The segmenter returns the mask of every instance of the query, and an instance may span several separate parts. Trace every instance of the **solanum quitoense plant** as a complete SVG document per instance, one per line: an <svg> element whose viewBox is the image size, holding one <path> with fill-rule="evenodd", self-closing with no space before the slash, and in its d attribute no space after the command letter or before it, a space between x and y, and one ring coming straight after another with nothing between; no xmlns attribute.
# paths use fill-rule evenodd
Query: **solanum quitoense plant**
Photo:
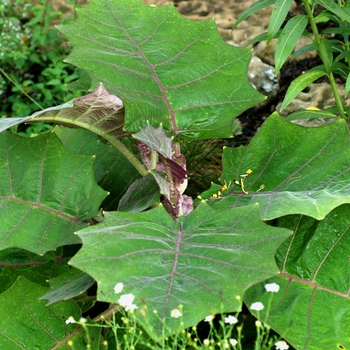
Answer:
<svg viewBox="0 0 350 350"><path fill-rule="evenodd" d="M26 118L1 120L1 130L24 121L54 122L58 125L51 131L30 139L22 138L4 130L0 135L1 155L0 252L4 267L1 278L6 281L0 296L3 305L17 305L2 311L5 325L0 336L0 345L19 344L23 347L53 348L74 338L76 349L84 348L84 340L76 325L64 322L71 316L77 321L91 304L87 291L95 282L97 286L96 300L131 308L136 318L152 338L158 341L179 329L193 326L210 314L240 311L243 302L249 305L259 302L268 307L252 312L269 325L297 349L344 348L350 347L349 330L348 234L350 197L348 131L345 118L319 128L307 128L292 124L275 113L270 116L248 146L223 149L223 172L217 184L195 201L185 194L188 177L185 157L181 152L181 141L194 139L231 137L234 117L263 99L248 83L246 71L252 52L246 49L229 46L220 38L213 20L191 21L180 16L173 6L149 7L137 0L95 1L79 12L77 22L60 28L74 47L68 61L82 69L91 77L92 93L63 105L45 110ZM25 339L19 335L30 323L35 336ZM272 296L263 286L274 282L281 288ZM102 334L96 333L96 345L103 340ZM182 319L174 318L174 310L179 310ZM132 296L130 306L122 295ZM27 267L19 270L18 263Z"/></svg>

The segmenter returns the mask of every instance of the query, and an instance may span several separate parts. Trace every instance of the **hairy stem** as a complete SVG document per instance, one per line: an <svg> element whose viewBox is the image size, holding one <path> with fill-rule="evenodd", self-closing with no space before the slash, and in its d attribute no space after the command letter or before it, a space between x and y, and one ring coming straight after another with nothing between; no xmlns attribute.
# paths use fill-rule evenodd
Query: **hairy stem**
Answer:
<svg viewBox="0 0 350 350"><path fill-rule="evenodd" d="M136 156L120 141L116 138L107 134L102 134L101 136L111 143L114 146L121 152L136 169L143 177L148 175L148 171L147 170L142 164Z"/></svg>

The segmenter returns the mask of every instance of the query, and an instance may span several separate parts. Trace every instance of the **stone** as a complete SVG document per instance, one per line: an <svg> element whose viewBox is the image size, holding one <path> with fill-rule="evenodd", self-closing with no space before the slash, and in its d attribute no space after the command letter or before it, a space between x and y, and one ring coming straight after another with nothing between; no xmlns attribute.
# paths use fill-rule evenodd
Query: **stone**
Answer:
<svg viewBox="0 0 350 350"><path fill-rule="evenodd" d="M248 78L252 86L259 91L259 92L267 97L264 101L260 102L255 108L258 109L264 106L276 97L279 89L278 77L275 76L275 69L274 67L264 63L259 57L253 56L248 68Z"/></svg>

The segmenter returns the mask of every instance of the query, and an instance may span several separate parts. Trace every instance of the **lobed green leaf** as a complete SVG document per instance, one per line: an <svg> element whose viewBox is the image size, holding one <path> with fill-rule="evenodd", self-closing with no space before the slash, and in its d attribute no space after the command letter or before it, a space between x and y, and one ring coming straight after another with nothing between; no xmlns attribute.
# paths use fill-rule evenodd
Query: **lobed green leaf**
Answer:
<svg viewBox="0 0 350 350"><path fill-rule="evenodd" d="M309 217L296 215L278 219L278 225L293 230L293 235L284 242L278 250L276 257L277 262L281 270L279 276L253 287L245 294L245 301L248 305L257 300L261 301L267 307L258 314L266 322L296 349L318 350L323 349L346 349L350 347L350 325L348 321L350 314L350 283L349 278L350 272L348 248L350 241L349 229L350 223L349 215L350 205L346 204L335 209L325 217L321 222ZM266 282L276 282L280 287L280 291L276 293L267 293L264 287ZM308 331L303 333L299 330L304 329ZM299 325L294 328L290 325Z"/></svg>
<svg viewBox="0 0 350 350"><path fill-rule="evenodd" d="M94 277L98 283L98 300L117 303L121 295L115 293L114 288L117 283L124 283L122 294L133 294L135 298L134 302L138 307L134 313L151 337L160 340L165 334L174 333L180 329L192 326L211 314L240 310L244 291L253 284L276 273L274 257L277 248L291 232L284 229L276 229L261 222L256 204L228 211L211 209L204 201L192 212L178 221L173 220L162 206L143 213L135 214L117 212L107 213L103 223L77 232L83 243L83 247L69 263ZM183 315L180 321L170 316L173 309L181 309Z"/></svg>
<svg viewBox="0 0 350 350"><path fill-rule="evenodd" d="M157 7L147 6L138 0L102 1L93 0L87 7L78 10L79 19L74 23L61 27L61 31L68 37L74 49L68 60L90 74L93 88L102 82L109 92L121 98L126 110L124 130L133 133L137 132L148 123L157 128L161 123L168 133L181 135L186 138L232 137L232 125L234 118L264 98L249 84L247 76L247 67L253 51L231 46L225 43L217 30L214 20L194 21L183 18L172 5Z"/></svg>
<svg viewBox="0 0 350 350"><path fill-rule="evenodd" d="M326 125L314 128L303 127L289 122L274 113L265 122L247 147L235 148L224 148L223 165L224 169L220 179L222 183L230 184L229 189L223 193L222 198L208 201L211 206L218 210L226 210L254 203L259 203L261 219L268 220L291 214L304 214L318 219L322 219L337 206L346 203L350 203L350 185L349 181L350 167L350 150L343 145L350 143L350 136L345 119L339 119ZM234 182L239 181L248 169L253 170L252 174L247 176L244 182L245 190L248 194L243 193L242 187Z"/></svg>
<svg viewBox="0 0 350 350"><path fill-rule="evenodd" d="M0 156L1 160L0 171L0 223L0 249L15 247L22 248L40 254L64 245L79 243L79 239L73 232L87 226L85 221L97 215L99 207L106 194L96 183L93 176L93 169L94 157L88 156L79 156L66 150L52 131L33 138L23 138L8 132L2 132L0 136Z"/></svg>
<svg viewBox="0 0 350 350"><path fill-rule="evenodd" d="M65 343L65 338L72 332L78 327L75 325L68 325L63 322L71 316L78 320L81 316L80 308L72 301L67 301L46 307L45 302L37 299L48 289L28 281L24 277L19 277L9 289L0 295L0 304L7 306L2 308L1 312L2 316L2 323L0 335L0 349L45 349L57 347ZM76 348L84 348L84 335L77 329L74 344ZM99 336L94 343L98 349L98 344Z"/></svg>

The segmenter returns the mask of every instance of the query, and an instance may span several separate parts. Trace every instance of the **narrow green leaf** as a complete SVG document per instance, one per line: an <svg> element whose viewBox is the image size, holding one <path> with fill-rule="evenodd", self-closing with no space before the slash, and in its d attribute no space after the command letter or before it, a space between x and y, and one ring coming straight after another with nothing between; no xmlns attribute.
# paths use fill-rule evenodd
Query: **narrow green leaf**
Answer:
<svg viewBox="0 0 350 350"><path fill-rule="evenodd" d="M315 19L315 23L325 23L331 21L335 22L336 23L340 23L339 17L336 16L332 13L327 10L324 10L316 16L315 15L314 21Z"/></svg>
<svg viewBox="0 0 350 350"><path fill-rule="evenodd" d="M334 27L332 28L328 28L322 31L322 34L335 34L350 35L350 27Z"/></svg>
<svg viewBox="0 0 350 350"><path fill-rule="evenodd" d="M308 120L310 121L321 118L323 119L328 118L338 118L336 115L330 112L324 110L314 109L316 110L311 110L307 109L309 110L300 110L296 112L294 112L288 115L285 119L290 121L297 120Z"/></svg>
<svg viewBox="0 0 350 350"><path fill-rule="evenodd" d="M284 22L287 15L293 2L293 0L276 0L275 3L270 19L269 23L267 40L267 44L269 44L272 39L273 39L283 23Z"/></svg>
<svg viewBox="0 0 350 350"><path fill-rule="evenodd" d="M97 215L99 207L106 194L95 182L93 174L94 156L80 156L66 150L52 131L33 138L24 138L5 131L0 136L0 223L0 249L15 247L22 248L40 254L64 245L79 243L79 239L74 232L88 225L85 221Z"/></svg>
<svg viewBox="0 0 350 350"><path fill-rule="evenodd" d="M288 57L293 50L296 43L300 37L303 33L307 25L308 21L308 17L304 15L300 15L292 18L288 21L286 25L282 31L276 46L275 55L275 59L276 75L277 75L282 66L285 62Z"/></svg>
<svg viewBox="0 0 350 350"><path fill-rule="evenodd" d="M331 66L332 72L333 72L339 75L346 77L348 77L350 70L348 66L342 63L338 62L333 62L332 67Z"/></svg>
<svg viewBox="0 0 350 350"><path fill-rule="evenodd" d="M321 5L328 10L345 21L350 22L350 15L340 7L337 3L332 0L316 0L317 3Z"/></svg>
<svg viewBox="0 0 350 350"><path fill-rule="evenodd" d="M324 71L320 70L312 70L314 71L309 71L295 79L291 84L288 89L282 104L280 108L280 111L282 111L291 103L294 98L298 96L298 94L313 82L326 74Z"/></svg>
<svg viewBox="0 0 350 350"><path fill-rule="evenodd" d="M117 212L107 213L105 219L101 224L77 232L83 242L83 247L69 263L95 278L98 282L98 300L118 303L121 294L132 294L136 297L133 303L139 308L133 312L151 337L159 340L162 336L196 324L210 314L240 310L244 291L250 286L268 276L274 276L276 272L274 257L277 248L285 238L290 235L290 231L281 228L277 229L264 224L259 218L258 206L254 204L229 211L215 211L203 202L192 212L178 221L173 220L161 206L143 213L135 214ZM180 308L183 315L181 321L171 317L171 311ZM116 294L114 288L117 283L123 283L124 287L121 293ZM158 311L156 316L152 310Z"/></svg>
<svg viewBox="0 0 350 350"><path fill-rule="evenodd" d="M342 118L323 126L313 128L300 126L287 121L274 112L265 122L247 147L235 148L224 148L223 163L224 170L220 180L230 185L229 189L223 193L221 199L212 199L207 202L217 210L234 208L252 203L259 203L262 218L267 220L291 214L304 214L321 220L332 210L339 205L350 202L350 149L344 145L350 144L350 137L346 121ZM254 172L247 176L244 183L245 190L249 194L244 194L241 187L235 183L249 168Z"/></svg>
<svg viewBox="0 0 350 350"><path fill-rule="evenodd" d="M271 279L249 289L245 295L245 301L248 306L253 302L258 300L267 306L260 312L259 317L281 335L296 349L318 350L323 349L350 349L350 299L349 295L350 285L350 274L349 253L350 237L349 233L350 219L349 215L350 205L346 204L334 209L321 222L306 216L289 216L279 219L277 224L293 231L293 235L282 244L276 255L277 262L281 270L279 276ZM276 282L280 287L280 291L276 293L268 293L263 286L267 283ZM307 332L299 331L307 328ZM291 325L298 325L298 327L291 327Z"/></svg>
<svg viewBox="0 0 350 350"><path fill-rule="evenodd" d="M139 0L94 0L86 7L78 10L78 20L71 24L60 27L74 48L67 61L76 65L91 75L93 88L102 82L109 92L122 99L126 111L124 128L126 132L134 133L145 127L148 121L154 128L162 124L167 133L176 134L189 138L232 137L232 125L234 118L250 107L265 99L249 83L246 71L252 54L251 50L231 46L223 41L218 31L214 20L192 21L181 16L172 4L160 7L147 6Z"/></svg>
<svg viewBox="0 0 350 350"><path fill-rule="evenodd" d="M328 62L328 65L331 66L333 61L333 40L329 40L324 38L325 37L321 37L321 42L320 44L324 47L324 51L326 54L326 58Z"/></svg>
<svg viewBox="0 0 350 350"><path fill-rule="evenodd" d="M241 14L238 18L233 27L232 30L234 30L238 25L240 23L247 18L253 14L266 7L275 3L275 0L258 0L251 5L244 11Z"/></svg>
<svg viewBox="0 0 350 350"><path fill-rule="evenodd" d="M301 55L306 54L304 53L310 52L316 50L315 46L312 42L311 44L306 45L297 50L293 55L292 60L293 60Z"/></svg>
<svg viewBox="0 0 350 350"><path fill-rule="evenodd" d="M335 61L338 61L344 58L349 58L350 54L350 50L345 50L347 51L344 51L335 58Z"/></svg>

